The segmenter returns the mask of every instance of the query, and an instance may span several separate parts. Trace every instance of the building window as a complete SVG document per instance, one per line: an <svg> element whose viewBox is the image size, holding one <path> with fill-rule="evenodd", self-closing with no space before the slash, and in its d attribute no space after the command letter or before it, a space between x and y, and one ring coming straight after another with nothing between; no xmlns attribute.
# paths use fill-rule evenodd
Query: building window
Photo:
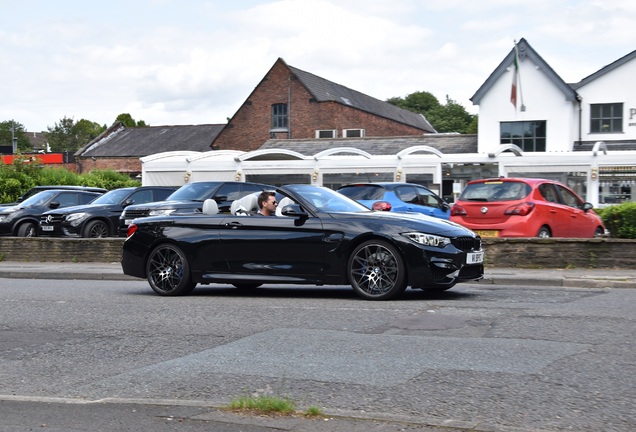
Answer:
<svg viewBox="0 0 636 432"><path fill-rule="evenodd" d="M288 115L287 104L273 104L272 107L272 130L288 129Z"/></svg>
<svg viewBox="0 0 636 432"><path fill-rule="evenodd" d="M343 137L349 138L356 137L364 137L364 129L344 129L343 132Z"/></svg>
<svg viewBox="0 0 636 432"><path fill-rule="evenodd" d="M519 122L500 122L500 144L506 144L511 143L516 145L521 148L524 152L546 152L546 121L523 121Z"/></svg>
<svg viewBox="0 0 636 432"><path fill-rule="evenodd" d="M612 103L608 104L591 104L590 127L590 133L618 133L623 132L622 126L623 124L623 103Z"/></svg>
<svg viewBox="0 0 636 432"><path fill-rule="evenodd" d="M316 138L336 138L337 136L337 131L335 130L316 130Z"/></svg>

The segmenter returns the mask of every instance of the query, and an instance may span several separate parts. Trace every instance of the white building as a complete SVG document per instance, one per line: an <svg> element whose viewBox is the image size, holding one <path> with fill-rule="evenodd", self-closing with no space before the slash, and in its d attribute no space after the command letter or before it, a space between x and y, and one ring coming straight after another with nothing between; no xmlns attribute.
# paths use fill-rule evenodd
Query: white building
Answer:
<svg viewBox="0 0 636 432"><path fill-rule="evenodd" d="M479 135L430 134L406 137L318 139L306 140L269 140L258 150L250 152L226 151L184 155L162 154L142 158L142 180L144 184L182 184L186 182L216 179L254 181L277 185L288 183L312 183L333 187L356 181L406 181L424 184L436 190L452 202L468 180L499 176L524 176L553 178L568 184L595 207L636 199L636 88L631 82L636 73L636 50L574 84L566 84L525 40L521 39L486 80L471 99L479 108ZM513 77L516 71L516 91L513 93Z"/></svg>

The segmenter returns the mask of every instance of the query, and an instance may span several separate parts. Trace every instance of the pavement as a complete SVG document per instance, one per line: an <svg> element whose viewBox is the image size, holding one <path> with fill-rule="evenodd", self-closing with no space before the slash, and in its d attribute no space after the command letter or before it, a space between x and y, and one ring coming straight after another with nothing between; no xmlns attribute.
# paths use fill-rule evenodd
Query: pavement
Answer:
<svg viewBox="0 0 636 432"><path fill-rule="evenodd" d="M636 288L636 270L626 269L534 269L512 268L486 268L484 277L479 283L484 284L507 285L558 286L576 288ZM0 278L95 280L141 280L123 274L121 267L119 262L104 263L100 262L32 262L0 261Z"/></svg>

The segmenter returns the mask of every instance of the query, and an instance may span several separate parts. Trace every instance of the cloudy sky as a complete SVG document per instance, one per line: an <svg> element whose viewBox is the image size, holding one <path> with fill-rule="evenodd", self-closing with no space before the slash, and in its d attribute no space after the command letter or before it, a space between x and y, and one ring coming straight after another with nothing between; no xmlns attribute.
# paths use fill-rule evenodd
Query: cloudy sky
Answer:
<svg viewBox="0 0 636 432"><path fill-rule="evenodd" d="M75 0L0 0L1 21L0 28L0 121L14 120L23 124L28 131L44 131L64 117L110 125L121 112L154 126L177 124L225 124L280 56L290 65L383 100L420 91L430 91L443 103L447 95L473 113L479 112L469 99L513 47L514 40L525 38L566 82L576 82L636 49L636 1L630 0L153 0L97 1Z"/></svg>

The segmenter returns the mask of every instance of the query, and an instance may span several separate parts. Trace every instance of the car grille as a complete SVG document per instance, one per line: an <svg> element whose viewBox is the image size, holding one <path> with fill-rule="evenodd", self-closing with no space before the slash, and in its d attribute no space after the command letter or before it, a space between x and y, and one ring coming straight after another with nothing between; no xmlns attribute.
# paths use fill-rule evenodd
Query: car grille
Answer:
<svg viewBox="0 0 636 432"><path fill-rule="evenodd" d="M132 209L130 210L126 210L125 213L125 218L128 219L132 219L144 217L148 216L150 210L146 209Z"/></svg>
<svg viewBox="0 0 636 432"><path fill-rule="evenodd" d="M459 279L464 280L474 280L482 278L484 272L483 265L479 264L480 265L471 265L462 267L459 274Z"/></svg>
<svg viewBox="0 0 636 432"><path fill-rule="evenodd" d="M451 243L457 248L463 251L468 252L473 251L477 251L481 250L481 239L478 237L457 237L452 239L451 238Z"/></svg>
<svg viewBox="0 0 636 432"><path fill-rule="evenodd" d="M43 215L41 218L41 223L44 224L52 224L59 223L63 220L63 216L61 215Z"/></svg>

